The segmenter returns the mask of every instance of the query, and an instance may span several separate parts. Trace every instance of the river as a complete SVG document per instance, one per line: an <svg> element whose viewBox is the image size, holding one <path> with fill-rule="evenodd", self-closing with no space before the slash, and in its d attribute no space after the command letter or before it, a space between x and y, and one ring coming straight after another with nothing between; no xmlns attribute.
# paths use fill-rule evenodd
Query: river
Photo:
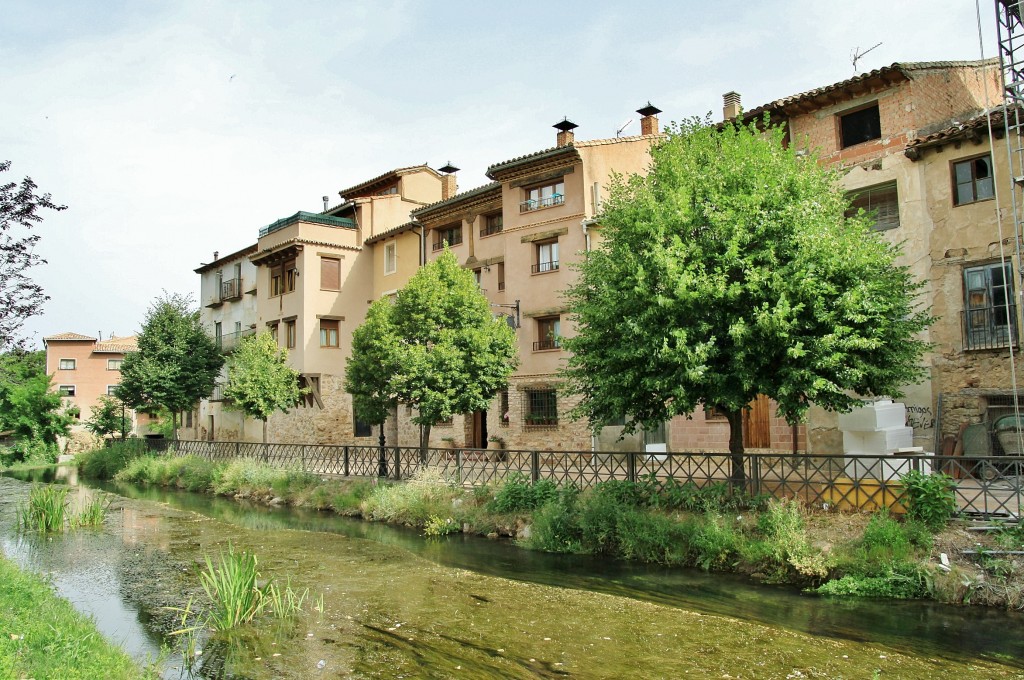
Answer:
<svg viewBox="0 0 1024 680"><path fill-rule="evenodd" d="M311 592L304 615L289 623L248 628L226 639L208 639L190 677L179 655L167 659L164 677L305 678L309 677L508 678L547 677L610 678L641 677L854 678L1011 677L1024 678L1024 616L980 608L956 608L932 603L849 600L805 595L789 589L758 586L730 576L520 550L508 542L465 536L428 540L409 530L297 509L264 507L200 494L79 481L73 471L63 471L61 481L74 485L76 502L93 493L108 493L114 502L103 528L43 538L16 533L14 510L28 496L28 482L0 476L0 548L20 564L51 575L59 593L95 617L102 632L139 659L156 657L175 616L163 606L183 607L190 596L201 597L197 575L206 554L214 555L229 543L257 554L263 575ZM49 481L50 473L20 476Z"/></svg>

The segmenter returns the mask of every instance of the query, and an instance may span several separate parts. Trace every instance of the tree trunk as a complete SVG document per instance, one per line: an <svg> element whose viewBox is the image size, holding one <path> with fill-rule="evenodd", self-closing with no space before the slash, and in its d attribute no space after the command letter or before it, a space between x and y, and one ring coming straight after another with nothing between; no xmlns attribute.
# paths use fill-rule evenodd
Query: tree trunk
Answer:
<svg viewBox="0 0 1024 680"><path fill-rule="evenodd" d="M178 441L177 412L172 412L172 441L176 442Z"/></svg>
<svg viewBox="0 0 1024 680"><path fill-rule="evenodd" d="M431 428L431 424L421 425L420 434L420 462L421 466L426 466L427 462L429 439Z"/></svg>
<svg viewBox="0 0 1024 680"><path fill-rule="evenodd" d="M268 441L268 423L267 419L262 419L262 440L265 445Z"/></svg>
<svg viewBox="0 0 1024 680"><path fill-rule="evenodd" d="M730 475L730 485L733 492L743 492L746 488L746 475L744 467L743 420L742 410L733 410L723 409L730 426L729 448L731 468Z"/></svg>

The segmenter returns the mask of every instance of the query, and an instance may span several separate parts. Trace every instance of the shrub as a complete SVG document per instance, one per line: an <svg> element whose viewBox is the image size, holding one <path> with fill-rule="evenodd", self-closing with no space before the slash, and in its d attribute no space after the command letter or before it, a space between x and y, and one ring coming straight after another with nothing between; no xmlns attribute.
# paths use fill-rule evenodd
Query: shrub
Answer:
<svg viewBox="0 0 1024 680"><path fill-rule="evenodd" d="M424 534L429 537L438 537L460 532L461 530L459 524L450 517L442 518L437 515L431 515L428 519L424 528Z"/></svg>
<svg viewBox="0 0 1024 680"><path fill-rule="evenodd" d="M33 467L53 465L57 460L59 453L56 447L40 440L24 440L7 447L0 447L0 469L13 466L26 467Z"/></svg>
<svg viewBox="0 0 1024 680"><path fill-rule="evenodd" d="M923 522L931 531L940 531L957 509L955 493L956 483L951 477L942 473L926 474L916 470L912 470L899 478L905 489L905 495L909 518Z"/></svg>
<svg viewBox="0 0 1024 680"><path fill-rule="evenodd" d="M602 492L598 487L582 496L578 505L578 524L581 531L581 547L586 552L597 554L615 554L619 545L618 534L620 518L624 511L634 509L634 506L621 502L616 492Z"/></svg>
<svg viewBox="0 0 1024 680"><path fill-rule="evenodd" d="M666 516L635 509L629 509L622 512L618 518L617 535L619 556L626 559L670 565L688 564L691 559L690 547L694 526L693 522L680 523Z"/></svg>
<svg viewBox="0 0 1024 680"><path fill-rule="evenodd" d="M133 460L148 453L143 443L137 440L128 440L121 442L116 442L110 446L94 450L79 457L78 461L80 469L85 476L102 479L113 479L116 474L123 469Z"/></svg>
<svg viewBox="0 0 1024 680"><path fill-rule="evenodd" d="M453 499L461 494L461 490L455 488L447 482L436 468L420 468L408 482L390 485L380 485L373 490L362 504L363 515L371 519L402 523L414 526L424 526L432 515L447 516L451 513Z"/></svg>
<svg viewBox="0 0 1024 680"><path fill-rule="evenodd" d="M532 483L529 479L520 474L512 477L498 490L490 504L490 509L495 512L506 513L527 512L538 508L549 502L558 495L558 487L552 480L544 479Z"/></svg>
<svg viewBox="0 0 1024 680"><path fill-rule="evenodd" d="M750 567L762 573L769 582L786 582L793 572L804 578L822 579L828 574L828 561L823 553L810 545L805 529L804 511L799 502L771 500L758 519L756 531L761 538L746 542L739 551Z"/></svg>
<svg viewBox="0 0 1024 680"><path fill-rule="evenodd" d="M816 592L823 594L862 597L873 597L897 599L909 599L926 597L931 589L930 579L925 571L915 565L909 564L887 569L884 573L875 576L847 575L841 578L829 581L817 588Z"/></svg>
<svg viewBox="0 0 1024 680"><path fill-rule="evenodd" d="M297 486L304 486L307 482L306 477L314 477L297 471L283 470L251 458L233 460L222 471L213 486L214 492L221 495L246 494L285 495L290 485L297 482Z"/></svg>
<svg viewBox="0 0 1024 680"><path fill-rule="evenodd" d="M562 488L557 497L534 513L530 538L523 541L527 547L548 552L577 553L582 551L582 532L578 522L576 507L579 493L575 487Z"/></svg>
<svg viewBox="0 0 1024 680"><path fill-rule="evenodd" d="M732 563L737 556L740 544L740 538L733 526L720 516L707 512L692 536L692 548L696 565L705 570L721 569Z"/></svg>
<svg viewBox="0 0 1024 680"><path fill-rule="evenodd" d="M619 506L632 507L642 507L648 505L649 494L655 486L651 484L649 478L643 485L625 480L610 480L598 483L593 489L592 494L607 497Z"/></svg>

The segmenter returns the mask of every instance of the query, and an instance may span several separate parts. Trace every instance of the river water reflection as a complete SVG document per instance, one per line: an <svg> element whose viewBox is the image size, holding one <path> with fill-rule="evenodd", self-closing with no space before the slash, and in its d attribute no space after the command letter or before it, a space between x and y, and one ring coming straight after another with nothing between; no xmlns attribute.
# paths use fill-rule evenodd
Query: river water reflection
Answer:
<svg viewBox="0 0 1024 680"><path fill-rule="evenodd" d="M1024 677L1024 618L1006 612L960 609L924 603L884 603L817 598L782 589L757 587L731 577L524 551L504 542L468 537L427 540L410 531L300 510L255 506L209 496L127 486L101 485L121 497L102 531L71 534L48 541L15 537L12 508L27 494L27 483L0 478L0 537L5 552L22 563L53 574L58 589L81 608L96 613L104 632L138 657L153 653L162 640L150 615L163 599L183 606L187 593L195 592L197 562L229 542L258 554L264 574L310 589L313 598L323 597L324 613L309 612L291 627L238 640L228 664L208 664L207 677L338 677L595 677L870 677L880 668L884 677Z"/></svg>

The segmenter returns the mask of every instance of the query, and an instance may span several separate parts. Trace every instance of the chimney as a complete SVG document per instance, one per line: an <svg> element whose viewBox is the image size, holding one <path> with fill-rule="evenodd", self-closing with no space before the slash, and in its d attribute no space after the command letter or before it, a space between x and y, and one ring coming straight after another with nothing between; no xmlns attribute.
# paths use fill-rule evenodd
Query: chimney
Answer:
<svg viewBox="0 0 1024 680"><path fill-rule="evenodd" d="M457 179L455 174L460 169L452 165L450 161L438 171L442 173L442 191L441 200L446 200L454 196L457 192Z"/></svg>
<svg viewBox="0 0 1024 680"><path fill-rule="evenodd" d="M326 213L329 208L329 196L327 195L323 195L322 198L324 209L322 210Z"/></svg>
<svg viewBox="0 0 1024 680"><path fill-rule="evenodd" d="M219 251L214 251L213 256L213 260L215 261L217 260L219 255Z"/></svg>
<svg viewBox="0 0 1024 680"><path fill-rule="evenodd" d="M640 121L641 129L641 135L655 135L660 133L657 115L661 110L654 106L648 101L647 105L636 112L642 116Z"/></svg>
<svg viewBox="0 0 1024 680"><path fill-rule="evenodd" d="M740 115L741 111L741 101L740 94L734 91L730 91L723 95L723 120L729 120Z"/></svg>
<svg viewBox="0 0 1024 680"><path fill-rule="evenodd" d="M572 144L574 140L574 134L572 130L578 127L578 126L567 119L565 116L562 121L552 126L559 131L556 137L556 146L561 147L568 146Z"/></svg>

